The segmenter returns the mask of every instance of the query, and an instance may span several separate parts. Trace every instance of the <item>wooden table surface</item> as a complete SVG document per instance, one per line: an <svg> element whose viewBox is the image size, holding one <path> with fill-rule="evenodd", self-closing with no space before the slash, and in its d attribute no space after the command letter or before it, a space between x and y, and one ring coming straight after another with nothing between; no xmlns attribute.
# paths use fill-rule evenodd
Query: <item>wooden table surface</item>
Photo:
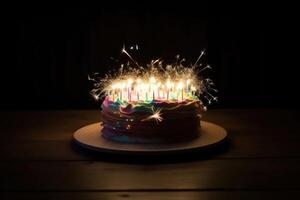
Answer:
<svg viewBox="0 0 300 200"><path fill-rule="evenodd" d="M0 136L0 199L129 199L252 199L279 199L300 196L300 122L298 112L290 110L253 109L239 109L227 110L210 110L204 115L204 119L218 124L226 128L229 134L229 140L218 148L204 154L197 153L159 158L155 157L136 157L114 156L107 154L96 154L84 150L71 142L73 132L82 126L99 121L99 111L91 110L35 111L20 111L2 112L0 118L1 129Z"/></svg>

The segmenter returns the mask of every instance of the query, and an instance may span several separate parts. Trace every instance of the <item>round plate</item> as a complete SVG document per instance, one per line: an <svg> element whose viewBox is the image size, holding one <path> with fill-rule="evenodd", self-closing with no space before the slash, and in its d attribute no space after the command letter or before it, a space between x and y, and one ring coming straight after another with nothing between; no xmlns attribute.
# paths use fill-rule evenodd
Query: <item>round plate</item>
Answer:
<svg viewBox="0 0 300 200"><path fill-rule="evenodd" d="M180 152L190 150L203 150L214 146L221 143L226 138L227 134L226 130L220 126L206 121L201 121L201 133L200 137L188 142L177 143L159 144L136 144L120 143L107 140L101 136L102 124L98 123L91 124L81 128L76 131L73 136L76 143L83 147L100 152L122 153L139 154L155 154Z"/></svg>

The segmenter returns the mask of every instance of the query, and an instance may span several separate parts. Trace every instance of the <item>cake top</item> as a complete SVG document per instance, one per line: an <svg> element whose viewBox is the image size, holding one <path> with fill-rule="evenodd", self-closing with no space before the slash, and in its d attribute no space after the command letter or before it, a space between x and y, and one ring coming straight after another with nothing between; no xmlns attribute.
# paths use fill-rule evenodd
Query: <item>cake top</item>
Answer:
<svg viewBox="0 0 300 200"><path fill-rule="evenodd" d="M130 120L139 121L148 121L155 120L158 122L162 121L166 116L170 116L167 118L175 118L179 116L177 115L185 116L189 115L192 116L200 114L201 110L202 111L207 109L199 99L192 100L176 101L164 101L154 100L146 103L142 101L138 102L128 102L124 104L122 101L111 101L108 95L103 102L101 108L102 106L102 114L109 115L114 118L118 119L122 118Z"/></svg>
<svg viewBox="0 0 300 200"><path fill-rule="evenodd" d="M205 110L206 108L201 101L202 100L196 99L191 100L175 101L167 101L153 100L148 102L140 101L131 102L117 101L112 101L108 95L103 102L102 104L102 108L105 109L105 108L109 109L113 112L118 111L124 114L129 114L137 112L152 113L158 110L162 111L183 110L187 111L188 110L193 110L198 109Z"/></svg>

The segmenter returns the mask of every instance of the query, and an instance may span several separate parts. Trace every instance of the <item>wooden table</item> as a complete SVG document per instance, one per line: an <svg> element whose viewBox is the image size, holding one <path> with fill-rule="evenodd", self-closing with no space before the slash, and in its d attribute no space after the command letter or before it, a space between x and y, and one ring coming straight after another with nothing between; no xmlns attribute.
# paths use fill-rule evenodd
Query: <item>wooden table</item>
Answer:
<svg viewBox="0 0 300 200"><path fill-rule="evenodd" d="M290 198L294 196L300 197L300 122L298 112L289 110L247 109L242 110L210 110L205 114L204 119L221 125L227 129L229 134L229 141L219 148L204 155L198 153L167 158L139 157L117 157L104 154L95 154L85 151L71 142L73 132L82 126L99 121L99 111L81 110L47 111L22 111L2 112L0 118L1 129L0 148L0 199L104 199L205 199L275 199Z"/></svg>

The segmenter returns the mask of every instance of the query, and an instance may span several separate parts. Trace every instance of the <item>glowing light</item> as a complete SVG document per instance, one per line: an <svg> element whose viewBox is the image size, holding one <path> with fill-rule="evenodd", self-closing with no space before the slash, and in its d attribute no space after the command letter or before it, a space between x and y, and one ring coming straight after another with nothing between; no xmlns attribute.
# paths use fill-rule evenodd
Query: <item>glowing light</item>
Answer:
<svg viewBox="0 0 300 200"><path fill-rule="evenodd" d="M179 90L183 89L184 85L182 82L179 82L177 86L177 87Z"/></svg>
<svg viewBox="0 0 300 200"><path fill-rule="evenodd" d="M155 77L151 77L150 80L150 81L153 85L156 81Z"/></svg>
<svg viewBox="0 0 300 200"><path fill-rule="evenodd" d="M162 121L163 119L161 116L161 109L159 109L155 111L154 110L153 114L146 118L140 121L148 121L153 119L156 120L157 123Z"/></svg>
<svg viewBox="0 0 300 200"><path fill-rule="evenodd" d="M205 56L205 51L202 51L194 64L190 65L184 66L185 59L180 57L178 54L176 57L176 62L172 64L164 64L163 59L157 59L151 60L150 64L141 67L136 60L125 50L125 45L120 52L130 58L126 64L120 64L120 68L117 73L107 74L106 77L99 79L89 76L89 80L94 81L95 88L91 91L92 94L96 100L100 99L101 95L108 96L111 101L120 103L126 105L133 102L136 102L149 104L154 101L172 101L172 102L189 100L187 101L203 99L209 104L213 101L218 101L214 94L217 90L213 88L214 84L209 78L201 79L199 75L201 71L211 69L210 65L202 65L200 61L204 54ZM139 46L135 45L130 48L130 50L138 50ZM159 116L153 114L152 117L160 119Z"/></svg>
<svg viewBox="0 0 300 200"><path fill-rule="evenodd" d="M200 60L201 58L205 53L205 50L201 51L201 52L199 56L194 64L195 67Z"/></svg>
<svg viewBox="0 0 300 200"><path fill-rule="evenodd" d="M95 94L93 94L94 99L97 101L99 100L99 95Z"/></svg>
<svg viewBox="0 0 300 200"><path fill-rule="evenodd" d="M170 89L172 87L172 83L168 80L166 83L167 88Z"/></svg>
<svg viewBox="0 0 300 200"><path fill-rule="evenodd" d="M133 82L133 80L131 78L127 80L128 85L130 86Z"/></svg>

